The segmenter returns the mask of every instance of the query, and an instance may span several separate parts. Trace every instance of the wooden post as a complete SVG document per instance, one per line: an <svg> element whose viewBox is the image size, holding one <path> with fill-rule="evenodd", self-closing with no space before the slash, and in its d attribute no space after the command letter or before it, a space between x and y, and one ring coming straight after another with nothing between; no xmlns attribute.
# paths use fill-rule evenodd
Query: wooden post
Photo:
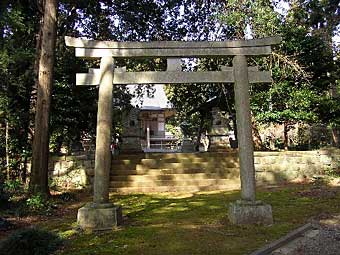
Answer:
<svg viewBox="0 0 340 255"><path fill-rule="evenodd" d="M252 131L250 109L249 81L248 78L248 69L246 56L235 56L233 60L233 67L235 82L235 101L237 128L238 143L239 151L240 167L241 189L241 199L249 201L255 201L256 188L255 183L254 153L252 135Z"/></svg>
<svg viewBox="0 0 340 255"><path fill-rule="evenodd" d="M112 100L113 80L114 62L112 57L102 57L100 67L100 75L99 98L98 102L97 125L96 145L95 162L94 191L94 204L109 203L109 182L111 163L110 143L111 141L112 113Z"/></svg>

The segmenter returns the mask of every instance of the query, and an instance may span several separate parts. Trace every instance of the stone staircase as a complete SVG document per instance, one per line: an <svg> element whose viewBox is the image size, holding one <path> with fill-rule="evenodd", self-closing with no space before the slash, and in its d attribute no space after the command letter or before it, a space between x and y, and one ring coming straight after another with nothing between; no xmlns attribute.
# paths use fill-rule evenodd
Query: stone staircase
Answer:
<svg viewBox="0 0 340 255"><path fill-rule="evenodd" d="M240 188L238 155L233 152L215 153L153 153L130 155L122 155L112 160L112 168L110 178L110 192L129 193L169 192L190 192L220 190L231 190Z"/></svg>

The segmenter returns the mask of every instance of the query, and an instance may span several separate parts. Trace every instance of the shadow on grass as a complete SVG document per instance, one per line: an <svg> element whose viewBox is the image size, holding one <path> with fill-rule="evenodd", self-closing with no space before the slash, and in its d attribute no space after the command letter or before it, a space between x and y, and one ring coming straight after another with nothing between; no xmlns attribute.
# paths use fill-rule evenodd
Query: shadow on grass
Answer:
<svg viewBox="0 0 340 255"><path fill-rule="evenodd" d="M338 189L325 186L317 186L309 184L298 185L268 189L259 189L257 198L273 206L274 222L273 226L235 226L230 224L227 218L227 207L229 203L239 198L239 192L218 192L187 194L142 194L124 195L112 194L111 199L114 203L122 205L125 218L125 224L117 229L107 232L81 233L74 231L76 214L42 223L41 226L58 233L68 241L65 246L58 254L153 254L247 254L271 241L279 238L303 224L313 217L324 214L340 213L339 194Z"/></svg>

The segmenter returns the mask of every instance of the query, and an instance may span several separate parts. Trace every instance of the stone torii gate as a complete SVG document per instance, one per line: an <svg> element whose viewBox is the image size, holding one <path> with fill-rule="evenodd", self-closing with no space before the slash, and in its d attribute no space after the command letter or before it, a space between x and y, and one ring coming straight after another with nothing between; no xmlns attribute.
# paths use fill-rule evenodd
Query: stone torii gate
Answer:
<svg viewBox="0 0 340 255"><path fill-rule="evenodd" d="M268 83L272 82L270 71L259 71L257 67L248 67L247 56L262 56L271 54L271 45L280 44L281 37L270 37L252 40L225 41L213 42L191 42L169 41L147 42L120 42L87 40L69 37L65 37L66 46L75 47L75 53L77 57L101 59L99 69L89 69L89 73L76 75L77 85L99 85L95 163L94 192L93 203L89 203L78 210L78 224L84 229L109 229L119 224L121 217L121 208L116 206L109 202L109 179L111 164L111 155L110 151L112 116L112 95L113 85L136 84L178 84L201 83L234 83L235 99L240 167L241 191L241 199L231 204L229 210L229 219L236 224L243 224L258 223L269 224L273 222L271 206L256 200L256 189L250 109L249 83ZM167 58L168 67L167 71L151 72L126 72L114 67L114 58L142 58L155 58L160 57ZM199 57L212 57L233 56L232 67L222 67L220 71L182 72L180 66L180 58Z"/></svg>

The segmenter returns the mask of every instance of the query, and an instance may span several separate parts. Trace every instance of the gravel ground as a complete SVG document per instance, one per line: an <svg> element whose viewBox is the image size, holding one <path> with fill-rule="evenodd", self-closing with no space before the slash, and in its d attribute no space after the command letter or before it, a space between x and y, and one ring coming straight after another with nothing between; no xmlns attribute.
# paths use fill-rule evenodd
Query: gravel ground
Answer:
<svg viewBox="0 0 340 255"><path fill-rule="evenodd" d="M307 240L298 246L296 250L292 255L340 255L340 229L329 226L319 226L319 234L314 237L305 239Z"/></svg>
<svg viewBox="0 0 340 255"><path fill-rule="evenodd" d="M340 215L336 215L322 219L312 221L313 226L313 230L307 231L304 236L297 239L291 242L277 250L272 253L272 255L340 255Z"/></svg>

